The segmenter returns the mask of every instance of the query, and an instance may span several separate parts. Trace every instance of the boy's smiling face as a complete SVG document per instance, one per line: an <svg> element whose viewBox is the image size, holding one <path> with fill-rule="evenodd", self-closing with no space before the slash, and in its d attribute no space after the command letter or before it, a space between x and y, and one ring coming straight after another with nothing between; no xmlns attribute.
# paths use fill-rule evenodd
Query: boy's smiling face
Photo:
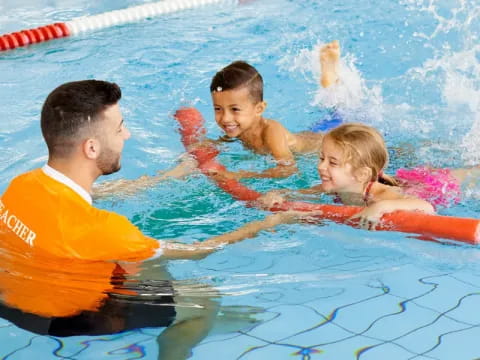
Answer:
<svg viewBox="0 0 480 360"><path fill-rule="evenodd" d="M228 137L238 137L247 130L259 122L259 121L265 108L265 102L254 103L251 98L247 87L242 87L242 88L223 91L216 91L212 93L212 98L214 109L216 122L222 129Z"/></svg>

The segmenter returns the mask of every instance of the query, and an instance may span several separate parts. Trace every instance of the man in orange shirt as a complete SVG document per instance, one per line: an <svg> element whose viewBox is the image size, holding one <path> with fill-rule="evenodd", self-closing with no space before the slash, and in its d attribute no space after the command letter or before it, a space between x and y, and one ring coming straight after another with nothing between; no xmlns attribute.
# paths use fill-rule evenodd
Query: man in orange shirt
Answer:
<svg viewBox="0 0 480 360"><path fill-rule="evenodd" d="M14 179L0 199L0 261L5 271L0 272L0 293L3 304L0 308L0 316L34 332L58 336L103 334L150 326L169 326L159 338L161 359L181 359L187 357L191 348L205 337L212 324L216 311L207 299L197 314L187 313L183 307L175 309L175 296L167 271L161 272L162 277L147 284L127 278L136 272L134 264L161 256L167 259L190 259L201 258L223 246L255 235L259 231L285 221L282 215L272 215L261 221L251 223L233 232L192 244L184 244L156 240L146 236L124 216L92 207L92 185L98 177L116 172L120 169L122 149L130 134L124 123L118 102L121 97L120 88L115 84L94 79L63 84L54 90L46 99L41 112L41 127L49 152L48 163L44 166L21 175ZM147 291L149 301L142 301L141 290Z"/></svg>

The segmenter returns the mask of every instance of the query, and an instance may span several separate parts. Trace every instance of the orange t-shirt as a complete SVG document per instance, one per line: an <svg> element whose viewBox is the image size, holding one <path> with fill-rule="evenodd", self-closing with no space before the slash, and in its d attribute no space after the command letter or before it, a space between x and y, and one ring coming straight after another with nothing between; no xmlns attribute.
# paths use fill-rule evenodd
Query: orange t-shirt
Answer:
<svg viewBox="0 0 480 360"><path fill-rule="evenodd" d="M159 242L146 236L125 217L115 213L95 208L73 189L48 175L40 168L16 177L0 199L0 269L0 296L4 302L25 311L45 316L69 316L84 310L96 310L112 286L109 281L117 266L116 261L138 262L152 257L161 250Z"/></svg>

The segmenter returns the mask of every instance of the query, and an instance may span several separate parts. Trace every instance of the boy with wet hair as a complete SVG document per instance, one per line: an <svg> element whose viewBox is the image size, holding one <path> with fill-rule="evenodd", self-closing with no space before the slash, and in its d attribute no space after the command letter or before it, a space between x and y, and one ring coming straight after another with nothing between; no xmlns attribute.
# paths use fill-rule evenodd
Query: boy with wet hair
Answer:
<svg viewBox="0 0 480 360"><path fill-rule="evenodd" d="M245 178L273 178L288 177L297 171L294 154L317 152L321 143L323 134L310 131L292 133L277 121L264 118L263 114L267 105L263 98L263 79L259 72L251 65L243 61L235 61L221 70L213 77L210 87L214 109L216 122L225 133L224 139L238 138L245 147L250 149L259 154L271 155L276 160L276 166L261 172L246 171L230 172L224 172L217 175L222 177L238 179ZM339 42L335 40L322 47L319 58L321 67L320 85L325 88L332 86L339 81L338 67L340 59L340 49Z"/></svg>
<svg viewBox="0 0 480 360"><path fill-rule="evenodd" d="M277 121L262 117L267 105L263 98L263 78L254 67L243 61L235 61L221 70L213 77L210 87L214 109L216 122L225 133L224 139L238 138L246 148L250 149L259 154L271 155L278 165L261 172L246 171L226 172L218 175L228 178L277 178L290 176L297 170L293 153L308 153L318 151L318 147L321 142L322 134L310 132L292 133Z"/></svg>

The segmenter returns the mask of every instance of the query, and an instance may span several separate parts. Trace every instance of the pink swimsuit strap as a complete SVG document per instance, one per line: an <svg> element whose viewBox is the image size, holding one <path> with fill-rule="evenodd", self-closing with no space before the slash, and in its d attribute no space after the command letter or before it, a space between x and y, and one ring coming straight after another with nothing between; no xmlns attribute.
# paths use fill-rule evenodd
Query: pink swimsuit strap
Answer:
<svg viewBox="0 0 480 360"><path fill-rule="evenodd" d="M368 204L368 200L372 186L374 182L375 181L370 181L366 187L363 197L363 201L364 201L366 207Z"/></svg>

